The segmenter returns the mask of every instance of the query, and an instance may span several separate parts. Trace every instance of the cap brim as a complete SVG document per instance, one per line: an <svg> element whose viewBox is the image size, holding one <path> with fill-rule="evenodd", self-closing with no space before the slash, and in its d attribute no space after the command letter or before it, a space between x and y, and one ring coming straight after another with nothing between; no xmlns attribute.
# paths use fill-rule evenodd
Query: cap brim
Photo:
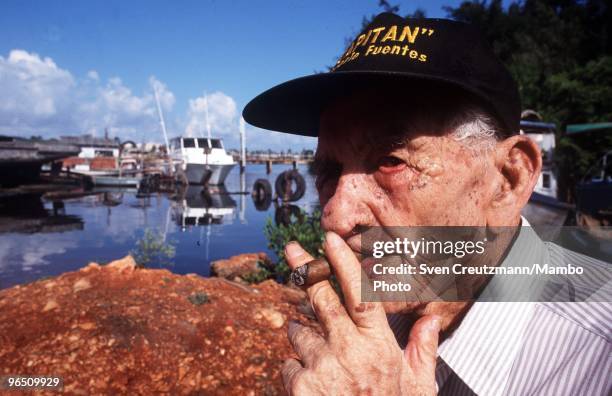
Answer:
<svg viewBox="0 0 612 396"><path fill-rule="evenodd" d="M334 99L348 96L353 92L382 83L391 82L399 88L405 85L400 83L418 80L428 80L448 84L471 93L481 98L486 97L483 93L477 91L459 82L443 78L418 74L381 71L336 71L338 72L322 73L294 79L278 85L264 92L253 99L246 105L243 111L243 118L250 124L260 128L304 136L318 137L319 122L321 113Z"/></svg>

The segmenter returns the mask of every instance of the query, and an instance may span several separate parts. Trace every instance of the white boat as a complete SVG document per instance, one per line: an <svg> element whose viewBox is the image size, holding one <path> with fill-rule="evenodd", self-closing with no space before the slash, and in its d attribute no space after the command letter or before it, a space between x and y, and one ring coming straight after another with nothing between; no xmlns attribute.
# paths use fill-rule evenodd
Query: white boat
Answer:
<svg viewBox="0 0 612 396"><path fill-rule="evenodd" d="M170 155L175 168L175 172L180 178L184 178L189 184L202 184L219 185L223 184L227 176L236 163L231 155L226 152L221 139L205 138L179 137L170 140Z"/></svg>
<svg viewBox="0 0 612 396"><path fill-rule="evenodd" d="M221 139L211 138L211 128L208 117L208 107L207 96L204 97L206 118L206 126L208 135L205 139L200 129L201 138L187 137L178 137L169 141L158 93L154 85L154 91L160 123L168 153L170 158L172 171L177 179L186 184L207 185L223 185L227 176L236 163L231 155L226 152Z"/></svg>

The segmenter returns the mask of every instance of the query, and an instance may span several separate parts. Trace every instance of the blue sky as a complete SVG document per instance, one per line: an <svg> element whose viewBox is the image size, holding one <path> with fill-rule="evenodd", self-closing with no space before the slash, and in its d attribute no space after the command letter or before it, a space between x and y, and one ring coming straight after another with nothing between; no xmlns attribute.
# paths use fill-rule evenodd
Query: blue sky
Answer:
<svg viewBox="0 0 612 396"><path fill-rule="evenodd" d="M3 1L0 10L0 133L23 136L89 133L100 134L107 127L113 135L125 138L162 141L150 88L155 84L162 95L162 102L171 134L198 133L202 126L203 95L206 91L213 133L222 135L229 147L236 146L237 118L248 100L267 88L289 79L325 69L344 48L346 38L358 33L363 16L380 12L376 0L336 1L74 1ZM292 137L282 134L264 134L249 127L249 148L291 148L314 147L314 139ZM459 3L451 1L403 1L399 13L411 12L418 7L424 9L429 17L444 17L443 5Z"/></svg>

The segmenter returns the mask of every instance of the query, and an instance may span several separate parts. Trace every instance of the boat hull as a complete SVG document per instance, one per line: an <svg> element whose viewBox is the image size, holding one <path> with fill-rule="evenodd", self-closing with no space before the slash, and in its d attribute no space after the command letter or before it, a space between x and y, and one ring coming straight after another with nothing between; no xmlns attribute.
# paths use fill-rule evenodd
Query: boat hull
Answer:
<svg viewBox="0 0 612 396"><path fill-rule="evenodd" d="M220 165L189 164L187 164L185 172L189 184L201 185L204 184L219 185L223 184L227 176L235 165L236 164Z"/></svg>
<svg viewBox="0 0 612 396"><path fill-rule="evenodd" d="M224 183L230 171L234 168L235 164L231 164L227 165L210 165L212 172L211 176L209 180L208 184L215 185L220 185Z"/></svg>

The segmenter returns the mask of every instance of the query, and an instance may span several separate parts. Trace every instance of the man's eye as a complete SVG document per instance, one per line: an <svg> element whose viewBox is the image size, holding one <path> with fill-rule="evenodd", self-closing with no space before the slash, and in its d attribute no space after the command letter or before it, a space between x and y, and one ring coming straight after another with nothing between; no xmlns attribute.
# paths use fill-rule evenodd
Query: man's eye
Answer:
<svg viewBox="0 0 612 396"><path fill-rule="evenodd" d="M402 170L406 167L406 163L402 160L394 156L385 156L380 158L378 162L378 168L381 172L386 173L390 173L397 172Z"/></svg>

